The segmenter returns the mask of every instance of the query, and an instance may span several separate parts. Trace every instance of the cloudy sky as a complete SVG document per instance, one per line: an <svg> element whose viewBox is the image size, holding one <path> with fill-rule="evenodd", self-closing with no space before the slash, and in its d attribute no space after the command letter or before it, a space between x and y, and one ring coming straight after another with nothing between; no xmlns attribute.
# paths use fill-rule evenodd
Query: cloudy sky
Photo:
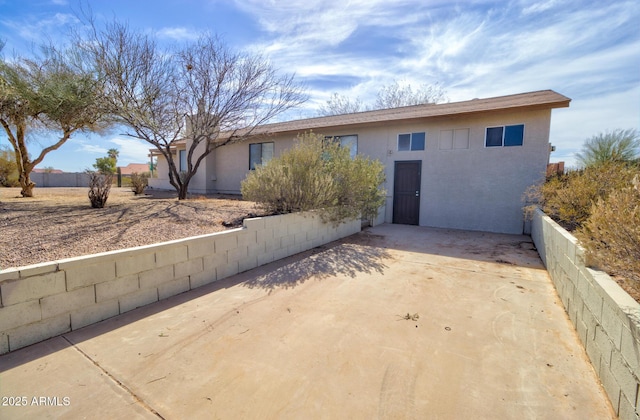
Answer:
<svg viewBox="0 0 640 420"><path fill-rule="evenodd" d="M297 79L308 87L310 100L295 113L297 117L313 116L334 91L370 103L381 86L400 80L415 86L439 83L444 87L450 102L550 89L572 98L571 107L552 111L551 141L557 148L551 160L575 163L573 155L587 138L604 131L619 128L640 128L640 5L637 0L608 2L585 0L514 0L500 1L478 0L264 0L85 0L98 20L115 18L155 35L162 42L181 42L195 38L204 31L218 33L235 49L267 54L275 66L285 72L295 72ZM47 39L60 40L69 25L76 24L80 3L75 0L0 0L0 38L7 42L3 55L28 54L31 47ZM68 171L83 171L113 147L120 149L120 164L146 161L147 144L130 140L115 133L99 137L79 133L59 150L51 153L39 167L50 166ZM0 136L0 144L7 145L6 137Z"/></svg>

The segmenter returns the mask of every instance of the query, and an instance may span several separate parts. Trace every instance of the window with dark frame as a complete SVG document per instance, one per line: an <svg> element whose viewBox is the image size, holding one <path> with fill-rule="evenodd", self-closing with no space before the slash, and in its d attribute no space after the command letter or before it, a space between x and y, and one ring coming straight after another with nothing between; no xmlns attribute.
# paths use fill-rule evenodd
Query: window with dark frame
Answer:
<svg viewBox="0 0 640 420"><path fill-rule="evenodd" d="M274 152L274 142L268 142L266 143L257 143L249 145L249 169L254 170L258 166L266 163L273 158Z"/></svg>
<svg viewBox="0 0 640 420"><path fill-rule="evenodd" d="M415 132L417 133L403 134L398 134L398 151L412 151L425 150L426 136L425 132Z"/></svg>
<svg viewBox="0 0 640 420"><path fill-rule="evenodd" d="M521 146L523 145L524 131L524 124L517 124L519 125L514 125L490 127L486 128L485 147L500 147Z"/></svg>

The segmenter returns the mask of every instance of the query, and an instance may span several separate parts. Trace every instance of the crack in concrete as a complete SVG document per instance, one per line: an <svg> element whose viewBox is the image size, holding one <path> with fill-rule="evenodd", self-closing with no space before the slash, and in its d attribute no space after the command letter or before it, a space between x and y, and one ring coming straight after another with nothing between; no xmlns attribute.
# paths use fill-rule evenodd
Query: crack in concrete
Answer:
<svg viewBox="0 0 640 420"><path fill-rule="evenodd" d="M132 397L138 403L148 411L155 415L160 419L165 419L163 416L136 394L122 382L112 375L97 362L88 355L67 338L65 335L60 336L73 348L77 351L99 369L110 379L114 382L122 389Z"/></svg>

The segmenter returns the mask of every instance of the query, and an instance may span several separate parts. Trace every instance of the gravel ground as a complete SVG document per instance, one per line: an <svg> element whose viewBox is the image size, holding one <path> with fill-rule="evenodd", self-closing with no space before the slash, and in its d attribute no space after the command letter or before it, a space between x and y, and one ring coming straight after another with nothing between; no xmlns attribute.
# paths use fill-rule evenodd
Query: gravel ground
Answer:
<svg viewBox="0 0 640 420"><path fill-rule="evenodd" d="M92 209L87 196L88 188L36 188L34 192L35 198L21 199L18 188L0 188L0 270L66 258L150 244L221 231L240 226L243 218L260 214L254 203L243 201L238 196L195 196L178 202L176 193L155 191L136 198L128 188L113 188L104 209Z"/></svg>

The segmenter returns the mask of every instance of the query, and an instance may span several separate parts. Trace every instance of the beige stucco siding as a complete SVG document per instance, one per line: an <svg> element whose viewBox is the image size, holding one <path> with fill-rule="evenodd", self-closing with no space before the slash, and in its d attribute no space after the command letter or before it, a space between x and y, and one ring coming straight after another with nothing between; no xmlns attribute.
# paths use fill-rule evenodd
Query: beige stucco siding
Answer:
<svg viewBox="0 0 640 420"><path fill-rule="evenodd" d="M464 118L445 118L420 122L385 124L366 128L356 127L326 128L320 134L331 135L358 135L358 153L383 161L386 169L386 188L388 195L384 221L391 223L393 214L393 200L394 162L399 161L418 160L422 162L420 211L420 225L426 226L514 233L521 233L523 228L522 197L528 186L542 180L548 163L550 110L531 110L524 112L513 112L495 113ZM485 148L486 127L523 124L525 128L523 146ZM398 133L426 132L426 146L424 151L398 152L397 147ZM441 150L440 145L441 131L457 129L468 130L468 148ZM292 145L293 133L274 137L276 155ZM248 168L248 145L244 145L244 150L239 150ZM235 179L240 179L244 176L236 174Z"/></svg>
<svg viewBox="0 0 640 420"><path fill-rule="evenodd" d="M393 205L394 166L396 161L422 161L419 225L426 226L512 233L523 233L522 197L527 187L543 179L548 161L549 145L550 109L522 109L471 114L467 116L443 117L392 123L381 122L367 126L328 127L314 132L326 135L358 135L358 153L380 160L386 167L386 188L388 195L384 216L385 222L392 223ZM199 192L239 193L241 182L249 171L249 143L273 141L276 156L293 146L296 133L288 132L259 138L219 148L207 158L206 163L192 182L190 192ZM485 133L487 127L511 125L524 124L524 140L522 146L502 147L485 147ZM398 151L397 142L400 133L426 132L425 151ZM159 161L158 172L162 173L163 165Z"/></svg>

